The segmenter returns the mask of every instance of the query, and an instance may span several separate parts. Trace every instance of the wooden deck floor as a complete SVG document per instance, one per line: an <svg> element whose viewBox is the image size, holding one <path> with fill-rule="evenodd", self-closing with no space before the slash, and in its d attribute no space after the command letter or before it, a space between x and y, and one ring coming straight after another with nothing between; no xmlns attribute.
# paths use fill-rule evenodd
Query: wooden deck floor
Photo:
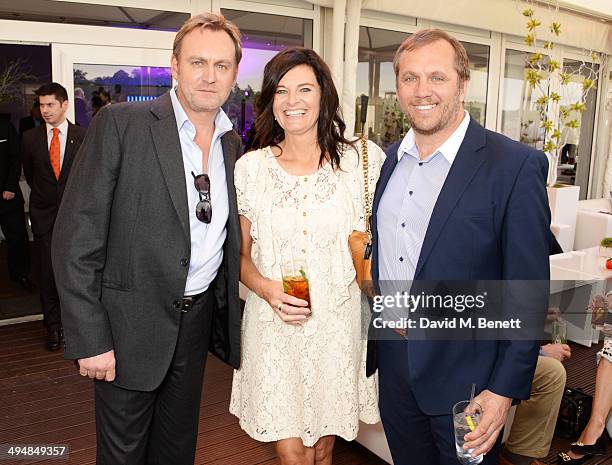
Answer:
<svg viewBox="0 0 612 465"><path fill-rule="evenodd" d="M95 435L93 409L93 390L91 381L80 377L71 362L63 360L61 352L49 353L44 349L44 332L40 321L0 327L0 443L47 443L68 444L70 448L70 460L49 460L35 463L88 465L95 463ZM272 465L278 463L272 446L253 441L241 430L235 418L228 413L231 379L232 374L229 368L211 357L207 365L200 417L196 464L237 465ZM566 364L569 385L582 388L592 393L594 389L594 348L586 349L575 346L573 358ZM384 462L357 444L338 440L333 460L335 465L384 465ZM546 462L552 464L558 451L567 449L568 441L555 440ZM609 456L587 462L587 465L612 465L612 441ZM36 462L28 460L11 461L0 459L0 465L24 465Z"/></svg>

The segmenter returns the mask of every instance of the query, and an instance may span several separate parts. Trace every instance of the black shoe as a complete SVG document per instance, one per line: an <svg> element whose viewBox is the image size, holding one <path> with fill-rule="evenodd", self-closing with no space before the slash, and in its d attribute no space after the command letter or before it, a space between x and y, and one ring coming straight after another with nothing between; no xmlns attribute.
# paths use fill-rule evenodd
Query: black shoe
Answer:
<svg viewBox="0 0 612 465"><path fill-rule="evenodd" d="M560 452L557 457L557 464L562 465L579 465L584 463L593 457L591 454L587 454L580 458L572 459L566 452Z"/></svg>
<svg viewBox="0 0 612 465"><path fill-rule="evenodd" d="M34 289L35 285L31 282L27 276L25 276L18 279L17 282L18 285L25 290L30 291Z"/></svg>
<svg viewBox="0 0 612 465"><path fill-rule="evenodd" d="M586 445L580 442L575 442L571 444L571 451L575 453L580 455L587 454L595 456L596 455L606 455L606 432L604 428L604 431L594 444L590 445Z"/></svg>
<svg viewBox="0 0 612 465"><path fill-rule="evenodd" d="M47 337L47 347L49 351L55 351L60 349L62 341L62 333L60 329L55 330L49 330Z"/></svg>

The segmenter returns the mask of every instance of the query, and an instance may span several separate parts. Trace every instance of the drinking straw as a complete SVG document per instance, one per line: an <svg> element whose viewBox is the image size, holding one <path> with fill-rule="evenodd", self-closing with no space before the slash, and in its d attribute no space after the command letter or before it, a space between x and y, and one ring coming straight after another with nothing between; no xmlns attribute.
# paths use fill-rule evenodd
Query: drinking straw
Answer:
<svg viewBox="0 0 612 465"><path fill-rule="evenodd" d="M471 432L475 430L475 426L472 419L471 415L467 414L466 417L466 422ZM472 383L471 394L470 396L469 407L473 402L475 394L476 383Z"/></svg>

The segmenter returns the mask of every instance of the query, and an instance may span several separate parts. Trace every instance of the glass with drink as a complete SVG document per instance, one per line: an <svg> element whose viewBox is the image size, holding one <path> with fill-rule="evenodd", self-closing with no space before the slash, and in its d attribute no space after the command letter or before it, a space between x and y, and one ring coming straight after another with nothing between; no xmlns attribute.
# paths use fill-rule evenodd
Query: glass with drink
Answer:
<svg viewBox="0 0 612 465"><path fill-rule="evenodd" d="M567 325L566 320L558 319L552 322L551 341L555 344L567 344Z"/></svg>
<svg viewBox="0 0 612 465"><path fill-rule="evenodd" d="M453 408L453 420L457 458L461 464L468 465L475 465L481 463L483 459L483 453L473 458L471 455L473 449L464 450L463 446L465 442L464 436L473 431L479 423L482 415L482 408L477 402L467 400L456 403Z"/></svg>
<svg viewBox="0 0 612 465"><path fill-rule="evenodd" d="M281 273L282 277L283 289L285 293L308 302L308 308L310 308L310 304L309 283L307 274L307 270L304 257L294 253L292 244L286 243L284 244L277 244L275 248L280 257Z"/></svg>
<svg viewBox="0 0 612 465"><path fill-rule="evenodd" d="M282 279L284 292L290 295L306 301L308 302L309 309L310 307L309 285L305 267L299 264L291 270L287 270L283 269Z"/></svg>

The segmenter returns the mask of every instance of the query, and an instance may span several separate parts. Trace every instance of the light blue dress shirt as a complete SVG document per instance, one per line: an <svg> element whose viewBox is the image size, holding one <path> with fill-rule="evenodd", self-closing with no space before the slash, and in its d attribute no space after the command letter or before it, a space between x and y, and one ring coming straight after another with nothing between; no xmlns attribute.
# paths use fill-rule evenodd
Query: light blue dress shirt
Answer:
<svg viewBox="0 0 612 465"><path fill-rule="evenodd" d="M196 132L195 127L189 119L177 97L175 89L171 89L170 95L178 129L183 159L189 212L191 245L190 263L184 295L195 295L205 291L216 276L223 259L223 245L227 234L226 225L229 215L229 204L224 157L221 142L221 136L234 128L232 123L221 108L215 117L215 129L212 140L208 162L208 167L202 167L202 151L195 142ZM197 175L205 172L209 175L211 188L212 221L208 224L199 221L195 214L195 208L200 199L198 192L195 187L192 172Z"/></svg>
<svg viewBox="0 0 612 465"><path fill-rule="evenodd" d="M381 198L377 213L379 268L379 280L384 281L413 281L421 250L433 210L448 174L465 136L471 118L466 110L464 118L452 135L431 155L421 160L418 151L413 130L409 130L398 149L397 155L398 161Z"/></svg>

